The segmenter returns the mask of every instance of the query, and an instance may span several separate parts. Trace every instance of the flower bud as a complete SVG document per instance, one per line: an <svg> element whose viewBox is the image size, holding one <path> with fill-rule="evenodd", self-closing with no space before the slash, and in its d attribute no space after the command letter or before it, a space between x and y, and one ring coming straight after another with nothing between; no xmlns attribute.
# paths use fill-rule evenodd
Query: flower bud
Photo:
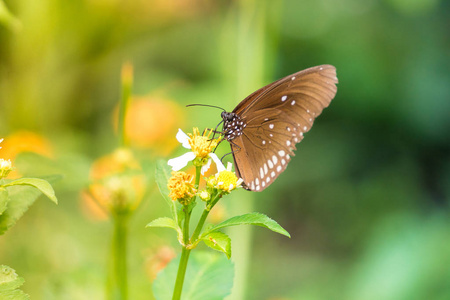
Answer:
<svg viewBox="0 0 450 300"><path fill-rule="evenodd" d="M10 160L8 160L0 159L0 179L7 177L10 172L11 172L13 168Z"/></svg>
<svg viewBox="0 0 450 300"><path fill-rule="evenodd" d="M210 200L211 198L210 192L209 194L206 190L203 190L199 192L198 195L199 196L201 200L205 201L205 202Z"/></svg>

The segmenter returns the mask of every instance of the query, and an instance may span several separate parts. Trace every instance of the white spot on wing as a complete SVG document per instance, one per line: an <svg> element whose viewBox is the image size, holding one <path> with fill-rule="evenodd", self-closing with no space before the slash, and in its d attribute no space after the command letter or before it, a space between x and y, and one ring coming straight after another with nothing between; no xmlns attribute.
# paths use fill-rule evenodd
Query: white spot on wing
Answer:
<svg viewBox="0 0 450 300"><path fill-rule="evenodd" d="M278 161L278 159L274 154L272 158L274 165L276 165Z"/></svg>
<svg viewBox="0 0 450 300"><path fill-rule="evenodd" d="M288 146L292 145L291 144L291 143L288 139L286 142L287 147Z"/></svg>
<svg viewBox="0 0 450 300"><path fill-rule="evenodd" d="M269 128L272 129L274 128L274 124L269 124Z"/></svg>
<svg viewBox="0 0 450 300"><path fill-rule="evenodd" d="M277 172L280 172L282 168L281 165L278 165L277 168Z"/></svg>
<svg viewBox="0 0 450 300"><path fill-rule="evenodd" d="M271 160L269 159L267 162L269 166L269 168L273 169L271 168L273 168L273 164Z"/></svg>
<svg viewBox="0 0 450 300"><path fill-rule="evenodd" d="M287 100L287 96L283 96L281 99L283 102Z"/></svg>
<svg viewBox="0 0 450 300"><path fill-rule="evenodd" d="M285 152L284 150L280 150L278 153L280 157L284 157L286 153Z"/></svg>
<svg viewBox="0 0 450 300"><path fill-rule="evenodd" d="M295 105L295 101L294 99L291 103L291 105Z"/></svg>
<svg viewBox="0 0 450 300"><path fill-rule="evenodd" d="M271 177L275 177L276 174L273 170L271 173Z"/></svg>

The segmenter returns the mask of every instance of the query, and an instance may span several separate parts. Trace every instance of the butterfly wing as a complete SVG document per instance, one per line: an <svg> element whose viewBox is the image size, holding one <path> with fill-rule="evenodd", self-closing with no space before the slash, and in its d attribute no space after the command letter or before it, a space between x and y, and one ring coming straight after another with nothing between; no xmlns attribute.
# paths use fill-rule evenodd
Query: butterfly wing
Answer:
<svg viewBox="0 0 450 300"><path fill-rule="evenodd" d="M335 67L328 65L323 65L304 70L283 78L256 91L241 102L233 111L247 124L246 128L242 131L242 135L235 138L230 142L238 175L243 179L247 189L254 191L261 191L268 187L286 168L290 158L294 155L295 145L303 139L303 135L310 129L316 117L320 115L324 108L327 107L336 94L338 81L336 75Z"/></svg>

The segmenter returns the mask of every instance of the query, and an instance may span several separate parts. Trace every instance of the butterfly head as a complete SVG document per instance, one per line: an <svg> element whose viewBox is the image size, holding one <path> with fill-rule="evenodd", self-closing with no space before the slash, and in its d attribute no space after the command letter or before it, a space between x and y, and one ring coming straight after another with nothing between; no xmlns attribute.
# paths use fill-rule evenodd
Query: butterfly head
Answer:
<svg viewBox="0 0 450 300"><path fill-rule="evenodd" d="M240 116L233 112L229 112L223 111L225 112L220 113L224 123L223 130L225 139L229 141L241 135L243 130L246 126L246 124L244 120L242 120Z"/></svg>

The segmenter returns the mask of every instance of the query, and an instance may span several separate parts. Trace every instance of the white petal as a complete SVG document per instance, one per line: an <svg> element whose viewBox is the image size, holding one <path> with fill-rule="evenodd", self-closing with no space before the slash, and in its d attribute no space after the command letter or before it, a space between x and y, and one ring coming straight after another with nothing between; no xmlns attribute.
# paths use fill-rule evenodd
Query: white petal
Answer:
<svg viewBox="0 0 450 300"><path fill-rule="evenodd" d="M168 165L171 166L173 171L178 171L184 167L191 161L195 159L196 155L192 152L188 152L181 156L171 159L168 161Z"/></svg>
<svg viewBox="0 0 450 300"><path fill-rule="evenodd" d="M201 171L202 176L204 173L208 171L211 165L211 159L208 159L207 163L203 166L202 165Z"/></svg>
<svg viewBox="0 0 450 300"><path fill-rule="evenodd" d="M239 178L237 182L236 186L240 186L243 182L243 179L241 178Z"/></svg>
<svg viewBox="0 0 450 300"><path fill-rule="evenodd" d="M227 169L226 167L227 171L231 172L232 170L232 163L230 162L227 163Z"/></svg>
<svg viewBox="0 0 450 300"><path fill-rule="evenodd" d="M0 143L4 140L2 139L4 138L0 139ZM1 150L1 146L0 148Z"/></svg>
<svg viewBox="0 0 450 300"><path fill-rule="evenodd" d="M225 171L226 169L224 165L222 163L218 157L215 153L209 153L209 157L212 158L212 159L215 163L217 167L218 172Z"/></svg>
<svg viewBox="0 0 450 300"><path fill-rule="evenodd" d="M191 149L191 147L189 143L189 136L180 129L176 135L176 139L181 143L183 147L187 149Z"/></svg>

